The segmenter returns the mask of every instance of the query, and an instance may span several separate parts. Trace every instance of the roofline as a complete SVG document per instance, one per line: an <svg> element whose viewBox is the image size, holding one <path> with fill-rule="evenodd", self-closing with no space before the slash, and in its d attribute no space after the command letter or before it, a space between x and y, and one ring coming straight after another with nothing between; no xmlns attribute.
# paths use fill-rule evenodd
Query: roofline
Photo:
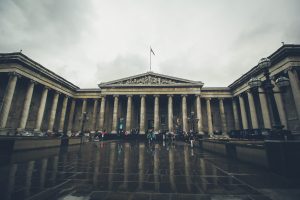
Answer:
<svg viewBox="0 0 300 200"><path fill-rule="evenodd" d="M266 58L269 58L271 61L272 65L273 65L279 62L288 55L293 55L297 53L298 50L298 55L300 55L300 45L298 44L286 44L284 45L283 45L279 48L273 53L269 56ZM232 83L227 87L230 87L232 89L236 88L241 84L248 80L251 76L255 76L263 71L257 67L259 66L257 65L253 67L248 71Z"/></svg>
<svg viewBox="0 0 300 200"><path fill-rule="evenodd" d="M35 61L25 55L20 52L14 52L12 53L0 53L0 63L17 63L27 67L36 72L44 75L50 79L54 81L64 85L66 87L75 91L76 90L80 89L79 87L70 82L59 75L51 71Z"/></svg>
<svg viewBox="0 0 300 200"><path fill-rule="evenodd" d="M119 79L118 79L111 81L100 83L98 85L99 87L108 86L113 83L126 80L129 79L137 78L137 77L149 75L160 76L165 78L174 79L185 82L190 82L196 84L198 84L203 87L204 83L200 81L194 81L186 79L170 76L162 74L160 74L150 71L140 74L138 74L131 76ZM135 85L138 86L146 86L144 85ZM190 83L189 85L191 85ZM132 84L131 86L133 86ZM165 84L164 86L166 86Z"/></svg>

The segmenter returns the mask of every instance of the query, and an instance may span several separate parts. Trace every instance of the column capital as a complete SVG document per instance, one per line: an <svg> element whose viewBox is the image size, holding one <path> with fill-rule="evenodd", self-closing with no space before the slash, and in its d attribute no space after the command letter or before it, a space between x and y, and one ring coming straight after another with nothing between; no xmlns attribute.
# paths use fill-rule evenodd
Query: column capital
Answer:
<svg viewBox="0 0 300 200"><path fill-rule="evenodd" d="M182 94L181 97L187 97L189 95L185 94Z"/></svg>
<svg viewBox="0 0 300 200"><path fill-rule="evenodd" d="M9 74L8 72L9 76L16 76L17 78L21 78L22 77L19 73L15 72L9 72Z"/></svg>
<svg viewBox="0 0 300 200"><path fill-rule="evenodd" d="M292 71L297 67L295 66L290 66L283 71L286 73L290 71L294 72Z"/></svg>
<svg viewBox="0 0 300 200"><path fill-rule="evenodd" d="M218 97L218 100L222 100L222 101L226 98L222 97Z"/></svg>
<svg viewBox="0 0 300 200"><path fill-rule="evenodd" d="M207 101L210 101L211 99L211 97L205 97L206 102Z"/></svg>
<svg viewBox="0 0 300 200"><path fill-rule="evenodd" d="M119 98L119 95L113 95L114 98Z"/></svg>
<svg viewBox="0 0 300 200"><path fill-rule="evenodd" d="M152 96L154 97L159 97L160 95L159 94L155 94L155 95Z"/></svg>
<svg viewBox="0 0 300 200"><path fill-rule="evenodd" d="M146 94L141 94L140 97L146 97Z"/></svg>
<svg viewBox="0 0 300 200"><path fill-rule="evenodd" d="M127 97L133 97L133 95L131 94L127 95L125 96Z"/></svg>
<svg viewBox="0 0 300 200"><path fill-rule="evenodd" d="M201 97L201 94L195 94L195 97Z"/></svg>
<svg viewBox="0 0 300 200"><path fill-rule="evenodd" d="M166 95L169 97L173 97L175 95L171 94Z"/></svg>
<svg viewBox="0 0 300 200"><path fill-rule="evenodd" d="M38 83L34 80L30 79L30 83L34 84L35 85Z"/></svg>

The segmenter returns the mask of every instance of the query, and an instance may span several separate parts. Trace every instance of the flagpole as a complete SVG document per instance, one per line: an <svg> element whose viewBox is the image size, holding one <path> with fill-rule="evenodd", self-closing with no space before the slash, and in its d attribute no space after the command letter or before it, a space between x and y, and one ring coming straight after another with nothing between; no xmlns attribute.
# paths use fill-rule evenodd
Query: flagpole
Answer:
<svg viewBox="0 0 300 200"><path fill-rule="evenodd" d="M151 45L149 50L150 56L150 72L151 70Z"/></svg>

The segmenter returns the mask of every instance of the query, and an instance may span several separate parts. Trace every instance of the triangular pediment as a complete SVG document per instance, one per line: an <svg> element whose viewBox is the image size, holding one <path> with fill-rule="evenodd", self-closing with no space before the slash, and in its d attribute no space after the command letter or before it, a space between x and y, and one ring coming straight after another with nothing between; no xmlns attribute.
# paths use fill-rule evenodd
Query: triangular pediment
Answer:
<svg viewBox="0 0 300 200"><path fill-rule="evenodd" d="M174 77L169 76L152 72L148 72L146 73L140 74L108 82L101 83L100 82L99 87L116 87L116 86L120 87L141 86L178 86L183 85L181 86L193 85L202 87L203 83L200 81L193 81L185 79Z"/></svg>

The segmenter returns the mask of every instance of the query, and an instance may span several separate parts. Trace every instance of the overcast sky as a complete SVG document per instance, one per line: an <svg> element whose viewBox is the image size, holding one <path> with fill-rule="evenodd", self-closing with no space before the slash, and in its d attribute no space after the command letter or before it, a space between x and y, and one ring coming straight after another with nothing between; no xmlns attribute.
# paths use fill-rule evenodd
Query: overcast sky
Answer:
<svg viewBox="0 0 300 200"><path fill-rule="evenodd" d="M149 71L149 46L151 45L156 55L152 60L154 72L204 82L205 86L227 86L255 65L261 57L268 56L280 47L282 40L286 43L300 43L300 0L212 0L208 1L196 0L109 0L105 1L95 0L0 0L0 53L15 52L22 49L24 54L78 86L82 88L96 88L98 83L126 77Z"/></svg>

